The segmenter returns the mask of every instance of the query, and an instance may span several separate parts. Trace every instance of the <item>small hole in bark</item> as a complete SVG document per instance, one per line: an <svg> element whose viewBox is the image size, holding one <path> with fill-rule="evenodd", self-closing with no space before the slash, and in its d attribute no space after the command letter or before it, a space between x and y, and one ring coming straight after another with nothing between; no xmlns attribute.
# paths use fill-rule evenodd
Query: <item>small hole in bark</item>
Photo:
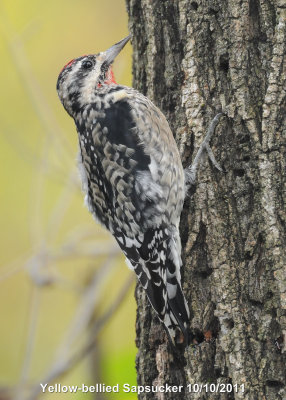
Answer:
<svg viewBox="0 0 286 400"><path fill-rule="evenodd" d="M243 159L244 162L249 162L250 161L250 157L249 156L245 156Z"/></svg>
<svg viewBox="0 0 286 400"><path fill-rule="evenodd" d="M267 42L267 34L263 32L261 32L259 38L261 42Z"/></svg>
<svg viewBox="0 0 286 400"><path fill-rule="evenodd" d="M248 261L252 259L253 257L250 252L251 251L246 251L245 254L245 260L249 260Z"/></svg>
<svg viewBox="0 0 286 400"><path fill-rule="evenodd" d="M191 8L196 11L197 11L198 7L198 3L193 1L192 3L191 1Z"/></svg>
<svg viewBox="0 0 286 400"><path fill-rule="evenodd" d="M215 377L216 379L220 377L221 377L222 372L221 368L215 368L214 373L215 371Z"/></svg>
<svg viewBox="0 0 286 400"><path fill-rule="evenodd" d="M245 172L245 170L243 169L234 169L234 175L240 177L244 176Z"/></svg>
<svg viewBox="0 0 286 400"><path fill-rule="evenodd" d="M229 318L230 319L224 319L224 322L227 328L230 330L234 328L234 323L233 319Z"/></svg>
<svg viewBox="0 0 286 400"><path fill-rule="evenodd" d="M269 387L279 387L279 388L284 386L284 384L282 382L274 380L266 380L266 385Z"/></svg>
<svg viewBox="0 0 286 400"><path fill-rule="evenodd" d="M273 296L274 295L272 291L268 291L266 296L267 296L268 299L271 299Z"/></svg>
<svg viewBox="0 0 286 400"><path fill-rule="evenodd" d="M189 343L194 344L199 344L203 342L204 342L205 338L203 332L199 331L198 329L194 329L189 335Z"/></svg>
<svg viewBox="0 0 286 400"><path fill-rule="evenodd" d="M261 301L253 299L249 299L250 304L254 306L259 308L260 309L262 308L263 304Z"/></svg>
<svg viewBox="0 0 286 400"><path fill-rule="evenodd" d="M271 312L272 317L276 318L277 316L277 311L274 307L273 309L272 307Z"/></svg>
<svg viewBox="0 0 286 400"><path fill-rule="evenodd" d="M209 9L209 14L211 15L215 15L219 12L218 11L212 8Z"/></svg>
<svg viewBox="0 0 286 400"><path fill-rule="evenodd" d="M207 279L213 272L213 270L209 268L207 269L202 271L198 271L195 273L203 279Z"/></svg>
<svg viewBox="0 0 286 400"><path fill-rule="evenodd" d="M217 317L213 317L213 318L209 326L209 329L212 333L212 337L216 339L217 338L220 331L220 326L219 319Z"/></svg>
<svg viewBox="0 0 286 400"><path fill-rule="evenodd" d="M219 65L220 69L224 71L224 72L228 72L229 68L229 57L228 53L221 55L219 59Z"/></svg>
<svg viewBox="0 0 286 400"><path fill-rule="evenodd" d="M240 145L241 144L246 143L250 141L250 135L246 134L247 135L243 135L239 140Z"/></svg>

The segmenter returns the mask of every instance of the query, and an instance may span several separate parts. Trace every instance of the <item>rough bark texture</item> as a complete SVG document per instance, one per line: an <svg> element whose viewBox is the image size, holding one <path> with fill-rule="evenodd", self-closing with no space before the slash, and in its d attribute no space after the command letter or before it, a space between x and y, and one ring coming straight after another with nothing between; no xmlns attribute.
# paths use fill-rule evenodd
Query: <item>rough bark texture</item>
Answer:
<svg viewBox="0 0 286 400"><path fill-rule="evenodd" d="M286 398L285 383L286 281L285 273L286 249L286 121L286 70L285 55L286 31L285 27L286 5L285 0L196 0L127 0L134 55L133 60L134 86L154 101L167 116L180 149L184 166L189 165L205 134L211 119L221 110L227 114L213 138L211 146L224 172L216 171L206 159L201 166L196 185L186 201L181 223L181 234L184 251L183 285L192 313L191 330L198 345L191 345L183 352L175 352L169 347L164 331L153 314L142 290L138 287L136 293L138 303L137 332L138 355L137 359L138 385L168 384L185 386L182 393L141 394L138 399L226 399L277 400ZM188 393L187 384L208 383L245 384L245 391L226 393Z"/></svg>

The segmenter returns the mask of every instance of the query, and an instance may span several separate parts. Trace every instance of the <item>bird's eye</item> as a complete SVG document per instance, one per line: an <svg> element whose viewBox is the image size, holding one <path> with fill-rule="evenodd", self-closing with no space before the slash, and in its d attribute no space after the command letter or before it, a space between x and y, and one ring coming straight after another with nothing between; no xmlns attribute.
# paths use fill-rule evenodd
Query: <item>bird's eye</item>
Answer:
<svg viewBox="0 0 286 400"><path fill-rule="evenodd" d="M88 69L92 68L93 64L94 63L90 60L85 60L84 62L83 60L82 66L84 69Z"/></svg>

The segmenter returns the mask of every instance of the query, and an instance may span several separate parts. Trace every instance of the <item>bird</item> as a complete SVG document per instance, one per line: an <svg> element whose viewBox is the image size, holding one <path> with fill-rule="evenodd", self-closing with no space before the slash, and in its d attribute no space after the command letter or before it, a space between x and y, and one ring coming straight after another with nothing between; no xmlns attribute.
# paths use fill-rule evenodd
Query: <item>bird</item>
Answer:
<svg viewBox="0 0 286 400"><path fill-rule="evenodd" d="M116 83L112 68L113 62L129 40L129 35L106 50L98 53L86 55L73 59L65 65L58 76L57 85L58 96L68 114L74 119L79 139L79 156L78 161L83 190L87 207L95 219L113 235L126 258L126 263L135 273L159 319L162 323L173 346L188 342L190 311L182 289L181 274L182 265L180 236L179 229L180 218L189 182L194 182L199 159L192 168L184 171L178 148L166 118L157 106L148 98L135 89ZM210 152L209 146L205 142L205 149Z"/></svg>

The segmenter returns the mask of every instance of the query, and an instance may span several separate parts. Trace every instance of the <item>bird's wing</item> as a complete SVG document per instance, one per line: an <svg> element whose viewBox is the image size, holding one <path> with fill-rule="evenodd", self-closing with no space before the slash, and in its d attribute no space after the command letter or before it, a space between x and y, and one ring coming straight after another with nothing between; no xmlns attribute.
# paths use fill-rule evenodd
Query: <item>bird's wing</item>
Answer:
<svg viewBox="0 0 286 400"><path fill-rule="evenodd" d="M108 200L111 209L121 228L135 232L141 232L143 227L160 226L163 220L166 224L178 224L184 198L184 175L178 151L170 129L164 116L148 99L141 95L134 98L126 90L122 89L110 94L111 98L110 105L94 119L92 134L95 149L102 164L102 171L109 183Z"/></svg>

